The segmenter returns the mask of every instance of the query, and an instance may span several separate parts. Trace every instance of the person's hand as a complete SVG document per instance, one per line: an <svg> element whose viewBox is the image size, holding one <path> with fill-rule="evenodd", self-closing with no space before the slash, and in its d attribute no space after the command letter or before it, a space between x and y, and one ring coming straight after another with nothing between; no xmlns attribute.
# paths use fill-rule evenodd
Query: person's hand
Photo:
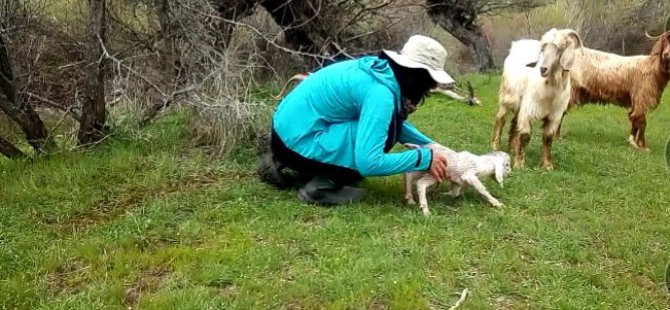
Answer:
<svg viewBox="0 0 670 310"><path fill-rule="evenodd" d="M447 164L448 166L447 158L445 155L439 152L433 151L432 154L432 160L430 168L430 173L440 182L444 181L448 177L447 172Z"/></svg>

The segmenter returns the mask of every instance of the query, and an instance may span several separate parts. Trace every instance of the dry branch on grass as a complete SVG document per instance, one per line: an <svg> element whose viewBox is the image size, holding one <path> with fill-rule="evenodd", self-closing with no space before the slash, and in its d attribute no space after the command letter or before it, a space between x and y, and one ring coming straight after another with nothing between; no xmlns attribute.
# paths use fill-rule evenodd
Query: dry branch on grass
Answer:
<svg viewBox="0 0 670 310"><path fill-rule="evenodd" d="M9 158L17 158L24 157L25 155L22 151L17 148L10 142L1 137L0 138L0 154L1 154Z"/></svg>

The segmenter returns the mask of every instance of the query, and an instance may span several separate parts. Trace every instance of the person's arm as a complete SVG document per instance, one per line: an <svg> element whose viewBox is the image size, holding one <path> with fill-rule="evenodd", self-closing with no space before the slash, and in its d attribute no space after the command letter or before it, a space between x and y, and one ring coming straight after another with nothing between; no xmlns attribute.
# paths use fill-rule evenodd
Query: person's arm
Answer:
<svg viewBox="0 0 670 310"><path fill-rule="evenodd" d="M432 151L428 148L423 148L387 154L383 151L394 109L394 97L390 91L379 91L370 90L362 103L359 122L356 136L355 155L355 163L360 174L364 176L388 176L413 171L424 171L429 169L432 159Z"/></svg>
<svg viewBox="0 0 670 310"><path fill-rule="evenodd" d="M402 131L398 141L401 143L409 143L421 146L427 145L435 142L429 138L412 125L407 121L403 121Z"/></svg>

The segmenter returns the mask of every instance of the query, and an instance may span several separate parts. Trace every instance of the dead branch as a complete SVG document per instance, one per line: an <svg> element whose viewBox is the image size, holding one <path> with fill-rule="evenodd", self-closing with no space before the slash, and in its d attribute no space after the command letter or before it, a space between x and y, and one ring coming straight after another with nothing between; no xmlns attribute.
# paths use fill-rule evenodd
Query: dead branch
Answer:
<svg viewBox="0 0 670 310"><path fill-rule="evenodd" d="M1 154L11 159L25 157L25 155L22 151L17 148L10 142L1 137L0 138L0 154Z"/></svg>
<svg viewBox="0 0 670 310"><path fill-rule="evenodd" d="M24 92L22 93L31 98L36 99L50 107L56 109L60 110L71 116L74 119L79 122L81 121L81 117L78 113L74 111L75 107L71 106L72 107L66 107L53 101L30 92Z"/></svg>

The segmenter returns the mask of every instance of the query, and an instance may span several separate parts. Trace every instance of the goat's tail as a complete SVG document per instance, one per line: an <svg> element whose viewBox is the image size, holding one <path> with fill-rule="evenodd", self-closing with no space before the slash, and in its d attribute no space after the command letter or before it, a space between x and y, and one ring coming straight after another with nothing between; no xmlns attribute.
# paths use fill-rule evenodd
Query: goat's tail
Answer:
<svg viewBox="0 0 670 310"><path fill-rule="evenodd" d="M294 81L301 81L305 79L310 74L308 73L298 73L291 77L283 86L280 92L275 96L273 96L273 99L277 100L283 97L284 94L288 88L290 84Z"/></svg>

